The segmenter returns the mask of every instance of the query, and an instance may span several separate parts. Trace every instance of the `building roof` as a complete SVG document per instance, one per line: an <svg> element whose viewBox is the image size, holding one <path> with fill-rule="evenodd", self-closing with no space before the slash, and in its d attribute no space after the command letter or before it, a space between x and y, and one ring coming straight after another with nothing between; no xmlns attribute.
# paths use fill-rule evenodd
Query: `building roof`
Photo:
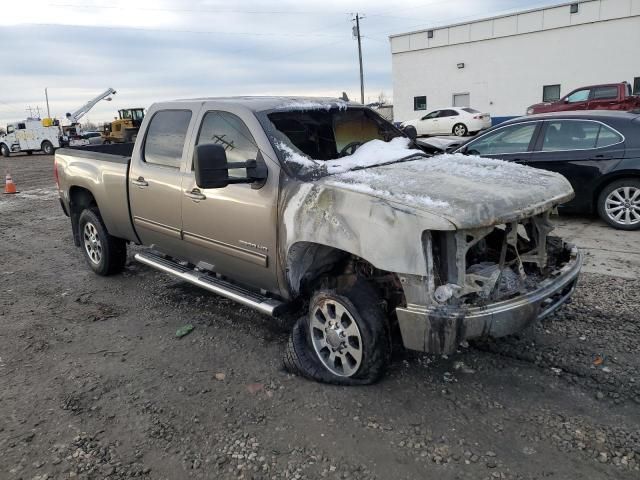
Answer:
<svg viewBox="0 0 640 480"><path fill-rule="evenodd" d="M451 45L511 36L623 18L640 16L640 3L636 0L584 0L577 2L565 2L554 5L524 10L443 26L428 28L390 36L392 53L440 47ZM578 3L578 11L573 14L570 7Z"/></svg>

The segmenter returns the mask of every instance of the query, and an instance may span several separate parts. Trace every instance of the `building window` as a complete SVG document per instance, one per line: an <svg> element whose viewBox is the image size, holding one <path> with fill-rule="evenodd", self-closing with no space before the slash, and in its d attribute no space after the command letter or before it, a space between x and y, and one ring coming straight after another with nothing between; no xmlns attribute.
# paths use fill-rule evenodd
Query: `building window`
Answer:
<svg viewBox="0 0 640 480"><path fill-rule="evenodd" d="M640 95L640 77L635 77L634 79L633 94L636 95Z"/></svg>
<svg viewBox="0 0 640 480"><path fill-rule="evenodd" d="M543 102L549 102L556 101L560 99L561 87L560 83L555 85L549 85L543 86Z"/></svg>
<svg viewBox="0 0 640 480"><path fill-rule="evenodd" d="M573 14L578 13L579 9L579 3L574 3L570 5L570 13Z"/></svg>
<svg viewBox="0 0 640 480"><path fill-rule="evenodd" d="M418 97L414 97L414 111L421 110L426 110L427 108L427 97L425 96L416 96Z"/></svg>
<svg viewBox="0 0 640 480"><path fill-rule="evenodd" d="M434 37L434 32L433 30L429 30L427 33L428 38L431 39Z"/></svg>

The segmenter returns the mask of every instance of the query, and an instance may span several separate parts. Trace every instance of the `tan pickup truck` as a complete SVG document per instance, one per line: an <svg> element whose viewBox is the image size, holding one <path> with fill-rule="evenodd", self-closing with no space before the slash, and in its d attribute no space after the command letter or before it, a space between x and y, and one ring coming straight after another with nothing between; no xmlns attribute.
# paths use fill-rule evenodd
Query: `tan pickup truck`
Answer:
<svg viewBox="0 0 640 480"><path fill-rule="evenodd" d="M149 247L134 255L137 261L272 316L299 313L283 358L289 370L320 381L346 385L372 383L381 377L389 360L393 336L398 334L406 348L437 353L453 352L463 340L489 336L498 337L515 333L566 303L575 287L581 265L579 251L548 233L553 229L549 216L554 207L574 197L570 184L559 174L499 161L458 155L429 156L402 132L368 108L334 99L269 98L212 98L153 104L144 120L135 144L109 145L57 150L55 168L62 208L71 219L74 242L80 247L90 267L100 275L114 274L125 268L128 242Z"/></svg>

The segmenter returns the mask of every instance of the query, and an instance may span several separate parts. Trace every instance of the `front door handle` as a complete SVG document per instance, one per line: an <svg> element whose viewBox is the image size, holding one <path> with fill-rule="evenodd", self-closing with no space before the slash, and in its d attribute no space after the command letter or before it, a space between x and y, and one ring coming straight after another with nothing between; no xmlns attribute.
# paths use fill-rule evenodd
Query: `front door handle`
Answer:
<svg viewBox="0 0 640 480"><path fill-rule="evenodd" d="M185 197L186 196L194 201L199 201L204 200L207 198L199 189L195 188L190 191L186 192L185 193Z"/></svg>
<svg viewBox="0 0 640 480"><path fill-rule="evenodd" d="M141 188L149 186L148 185L148 184L142 176L139 176L137 179L133 180L131 180L131 183Z"/></svg>

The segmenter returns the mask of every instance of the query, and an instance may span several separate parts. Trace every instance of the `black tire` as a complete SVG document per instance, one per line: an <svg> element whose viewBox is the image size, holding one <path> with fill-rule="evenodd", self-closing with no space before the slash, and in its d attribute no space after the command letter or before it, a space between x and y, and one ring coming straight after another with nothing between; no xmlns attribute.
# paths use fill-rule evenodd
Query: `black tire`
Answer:
<svg viewBox="0 0 640 480"><path fill-rule="evenodd" d="M45 155L52 155L54 152L54 148L51 142L50 142L46 140L42 142L41 149Z"/></svg>
<svg viewBox="0 0 640 480"><path fill-rule="evenodd" d="M92 208L83 210L79 218L79 230L81 246L85 259L92 270L99 275L104 276L108 276L121 272L124 268L127 257L126 241L112 236L108 232L102 220L97 208ZM93 242L86 229L92 232L99 243L99 247L100 255L92 255L89 250L97 251L98 243ZM92 244L87 247L87 243Z"/></svg>
<svg viewBox="0 0 640 480"><path fill-rule="evenodd" d="M603 189L598 198L597 205L597 210L600 217L611 226L617 229L630 231L640 229L640 180L631 178L627 178L612 182ZM616 214L620 214L620 218L616 219ZM619 192L617 197L615 192ZM634 195L639 195L635 199Z"/></svg>
<svg viewBox="0 0 640 480"><path fill-rule="evenodd" d="M452 129L452 133L457 136L463 137L468 135L468 131L467 126L461 123L458 123L454 125Z"/></svg>
<svg viewBox="0 0 640 480"><path fill-rule="evenodd" d="M417 129L413 126L409 125L403 128L402 127L403 132L408 136L413 139L417 138L418 134L417 133Z"/></svg>
<svg viewBox="0 0 640 480"><path fill-rule="evenodd" d="M391 356L391 346L388 322L381 305L380 299L373 288L364 281L360 280L346 291L320 290L312 297L307 314L299 318L294 326L285 349L283 361L286 369L290 372L318 382L346 386L365 385L375 383L383 376ZM358 328L361 340L361 361L356 371L349 375L339 375L330 370L314 347L312 340L311 317L319 304L327 301L338 302L346 309Z"/></svg>
<svg viewBox="0 0 640 480"><path fill-rule="evenodd" d="M9 157L10 155L10 151L7 145L3 144L1 144L0 147L0 153L1 153L3 157Z"/></svg>

